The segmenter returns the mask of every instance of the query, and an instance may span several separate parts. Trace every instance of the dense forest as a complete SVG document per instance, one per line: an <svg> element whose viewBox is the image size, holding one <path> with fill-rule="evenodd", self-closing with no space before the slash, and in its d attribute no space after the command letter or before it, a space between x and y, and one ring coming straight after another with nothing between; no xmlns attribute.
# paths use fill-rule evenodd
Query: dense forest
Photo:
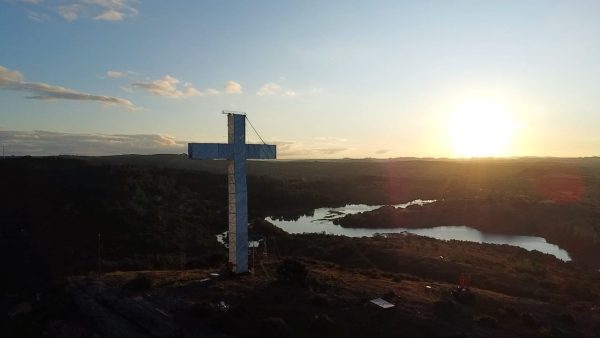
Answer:
<svg viewBox="0 0 600 338"><path fill-rule="evenodd" d="M14 271L16 286L23 287L21 275L44 271L49 274L71 274L100 269L127 269L172 266L192 267L223 263L225 251L214 239L215 235L226 230L226 181L224 161L190 161L183 155L132 156L86 157L8 158L0 161L2 201L0 207L2 260ZM250 219L271 216L292 218L311 212L314 208L340 206L348 203L395 204L419 198L445 200L447 204L463 203L464 213L473 208L473 201L508 200L514 203L555 200L555 208L573 208L586 211L571 213L575 222L580 215L586 218L585 227L571 231L574 235L581 234L598 242L600 225L589 213L595 214L600 204L600 158L585 159L539 159L462 161L446 160L367 160L250 162L248 183ZM553 205L544 204L544 208L552 210Z"/></svg>

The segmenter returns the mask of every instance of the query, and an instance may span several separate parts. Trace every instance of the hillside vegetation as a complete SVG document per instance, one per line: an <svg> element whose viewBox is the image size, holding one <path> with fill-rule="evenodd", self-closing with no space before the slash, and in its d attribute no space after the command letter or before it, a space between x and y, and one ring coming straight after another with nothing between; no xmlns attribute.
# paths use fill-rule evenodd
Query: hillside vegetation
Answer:
<svg viewBox="0 0 600 338"><path fill-rule="evenodd" d="M248 183L250 216L254 221L253 231L268 236L274 257L273 266L286 257L300 258L320 279L330 275L348 282L356 272L367 277L363 282L379 285L382 278L391 283L402 280L450 286L461 272L470 272L477 288L563 307L569 311L588 311L600 295L596 259L599 245L600 159L448 160L424 159L250 162ZM92 157L7 158L0 161L2 200L0 204L0 261L8 272L0 281L3 294L0 307L5 313L18 302L29 301L41 293L60 294L67 276L122 270L204 269L221 267L226 261L227 251L214 237L226 230L227 211L225 163L221 161L193 161L179 155L132 156ZM489 232L541 235L569 250L575 262L564 263L551 256L512 247L458 242L444 242L415 236L386 238L356 239L319 235L287 235L261 220L267 216L293 219L320 207L337 207L348 203L397 204L421 198L439 201L401 215L388 208L339 220L343 226L369 227L374 224L421 226L468 223ZM40 329L49 322L44 309L44 319L29 318L22 325L4 318L2 324L10 323L17 332ZM583 320L583 330L559 328L567 332L591 332L590 320ZM331 318L350 318L331 313ZM361 292L353 287L348 293ZM494 302L503 302L494 295Z"/></svg>

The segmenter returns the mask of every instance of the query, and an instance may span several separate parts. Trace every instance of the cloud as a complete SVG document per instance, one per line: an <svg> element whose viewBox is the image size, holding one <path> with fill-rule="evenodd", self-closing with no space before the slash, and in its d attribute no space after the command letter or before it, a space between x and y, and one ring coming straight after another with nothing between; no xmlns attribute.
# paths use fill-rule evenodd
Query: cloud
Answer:
<svg viewBox="0 0 600 338"><path fill-rule="evenodd" d="M109 21L121 21L127 18L136 16L138 14L138 10L133 6L137 1L129 0L79 0L77 1L68 1L58 7L58 14L68 21L74 21L78 19L89 19Z"/></svg>
<svg viewBox="0 0 600 338"><path fill-rule="evenodd" d="M134 72L129 70L125 71L117 70L108 70L104 75L105 78L118 79L126 78L130 80L131 81L135 81L138 76L138 74Z"/></svg>
<svg viewBox="0 0 600 338"><path fill-rule="evenodd" d="M175 99L180 98L186 98L196 96L211 96L218 95L219 91L212 89L207 89L204 91L199 91L190 84L186 83L180 88L178 88L179 80L169 75L163 76L163 78L149 82L136 82L132 84L132 87L141 89L151 94Z"/></svg>
<svg viewBox="0 0 600 338"><path fill-rule="evenodd" d="M285 89L280 85L276 83L272 82L270 82L263 85L256 94L256 95L261 96L269 96L280 95L288 97L294 97L298 95L296 91L286 88Z"/></svg>
<svg viewBox="0 0 600 338"><path fill-rule="evenodd" d="M122 21L124 19L125 15L124 13L116 11L117 10L107 10L101 14L94 17L94 20L118 21Z"/></svg>
<svg viewBox="0 0 600 338"><path fill-rule="evenodd" d="M47 14L43 13L36 12L34 11L28 10L26 11L28 19L38 22L45 22L49 20L50 18Z"/></svg>
<svg viewBox="0 0 600 338"><path fill-rule="evenodd" d="M257 93L258 96L269 96L274 95L280 92L281 90L281 86L275 83L266 83L261 87Z"/></svg>
<svg viewBox="0 0 600 338"><path fill-rule="evenodd" d="M59 6L58 9L58 13L66 20L70 22L76 20L78 17L82 7L80 5L76 4L70 4L72 5Z"/></svg>
<svg viewBox="0 0 600 338"><path fill-rule="evenodd" d="M220 93L219 91L215 89L209 88L210 89L206 89L202 94L202 95L211 96L219 95Z"/></svg>
<svg viewBox="0 0 600 338"><path fill-rule="evenodd" d="M375 153L376 154L384 154L389 152L393 149L378 149L380 150L376 150Z"/></svg>
<svg viewBox="0 0 600 338"><path fill-rule="evenodd" d="M313 140L323 144L329 144L334 143L347 142L348 140L349 139L339 137L331 136L322 136L320 137L314 137Z"/></svg>
<svg viewBox="0 0 600 338"><path fill-rule="evenodd" d="M81 92L59 86L51 85L44 83L40 83L26 82L22 74L18 71L14 70L12 71L0 65L0 89L26 92L30 93L29 99L44 100L63 99L68 100L91 101L97 102L109 105L119 105L133 110L138 108L130 101L122 98L98 95Z"/></svg>
<svg viewBox="0 0 600 338"><path fill-rule="evenodd" d="M112 71L110 70L106 72L106 76L110 78L121 78L126 76L126 73L118 71Z"/></svg>
<svg viewBox="0 0 600 338"><path fill-rule="evenodd" d="M324 154L329 155L336 154L344 151L349 149L347 148L337 147L339 148L324 148L314 149L312 150L318 154Z"/></svg>
<svg viewBox="0 0 600 338"><path fill-rule="evenodd" d="M24 79L23 75L18 71L14 70L12 71L2 66L0 66L0 87L9 85L9 84L22 82Z"/></svg>
<svg viewBox="0 0 600 338"><path fill-rule="evenodd" d="M242 93L242 86L237 82L230 80L231 81L227 81L224 86L224 92L228 94L238 94Z"/></svg>
<svg viewBox="0 0 600 338"><path fill-rule="evenodd" d="M129 154L146 154L169 153L177 154L186 153L188 141L179 139L167 134L139 134L135 135L111 134L66 133L47 131L22 131L0 130L0 142L5 146L6 154L19 156L28 155L38 156L59 155L86 155L91 156ZM307 143L299 141L280 141L267 143L277 144L278 158L328 158L339 157L343 153L352 149L345 147L319 147L311 142Z"/></svg>
<svg viewBox="0 0 600 338"><path fill-rule="evenodd" d="M186 151L187 142L178 140L172 136L163 134L116 135L96 134L77 134L46 131L0 131L0 141L5 147L6 155L32 155L36 156L55 155L107 155L130 154L181 153Z"/></svg>
<svg viewBox="0 0 600 338"><path fill-rule="evenodd" d="M29 19L37 21L46 21L50 19L49 14L57 15L70 22L80 19L90 19L108 21L121 21L136 16L139 11L135 8L138 2L137 0L62 0L44 4L42 0L16 0L19 2L27 4L29 6L36 6L36 13L26 9ZM44 13L39 12L44 11Z"/></svg>
<svg viewBox="0 0 600 338"><path fill-rule="evenodd" d="M282 158L333 158L342 156L342 154L355 149L348 146L347 139L335 136L322 136L300 141L282 141L276 142L278 155Z"/></svg>
<svg viewBox="0 0 600 338"><path fill-rule="evenodd" d="M332 147L322 146L311 142L307 143L298 141L279 141L273 143L277 145L278 158L310 158L331 157L331 155L335 155L350 150L350 148L344 147L340 147L330 146Z"/></svg>

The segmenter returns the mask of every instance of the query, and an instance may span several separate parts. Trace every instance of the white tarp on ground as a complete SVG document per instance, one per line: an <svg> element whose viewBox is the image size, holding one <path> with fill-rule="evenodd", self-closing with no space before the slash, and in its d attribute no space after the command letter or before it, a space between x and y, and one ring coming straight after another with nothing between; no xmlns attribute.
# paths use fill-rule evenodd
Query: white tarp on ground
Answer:
<svg viewBox="0 0 600 338"><path fill-rule="evenodd" d="M382 308L391 308L395 306L395 305L381 298L377 298L370 301L370 302Z"/></svg>

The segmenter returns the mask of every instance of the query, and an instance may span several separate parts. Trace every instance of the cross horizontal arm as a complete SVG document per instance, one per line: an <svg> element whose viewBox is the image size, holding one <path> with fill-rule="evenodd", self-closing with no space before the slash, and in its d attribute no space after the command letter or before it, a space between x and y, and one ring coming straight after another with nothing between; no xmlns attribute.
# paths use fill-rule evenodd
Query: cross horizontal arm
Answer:
<svg viewBox="0 0 600 338"><path fill-rule="evenodd" d="M276 145L246 144L246 159L276 159Z"/></svg>
<svg viewBox="0 0 600 338"><path fill-rule="evenodd" d="M233 159L233 149L232 144L208 143L188 143L188 155L190 159L202 160L203 159Z"/></svg>
<svg viewBox="0 0 600 338"><path fill-rule="evenodd" d="M188 143L188 152L189 158L197 160L210 159L233 159L233 153L234 151L233 144L207 143ZM246 154L245 158L250 159L276 159L276 145L246 144Z"/></svg>

